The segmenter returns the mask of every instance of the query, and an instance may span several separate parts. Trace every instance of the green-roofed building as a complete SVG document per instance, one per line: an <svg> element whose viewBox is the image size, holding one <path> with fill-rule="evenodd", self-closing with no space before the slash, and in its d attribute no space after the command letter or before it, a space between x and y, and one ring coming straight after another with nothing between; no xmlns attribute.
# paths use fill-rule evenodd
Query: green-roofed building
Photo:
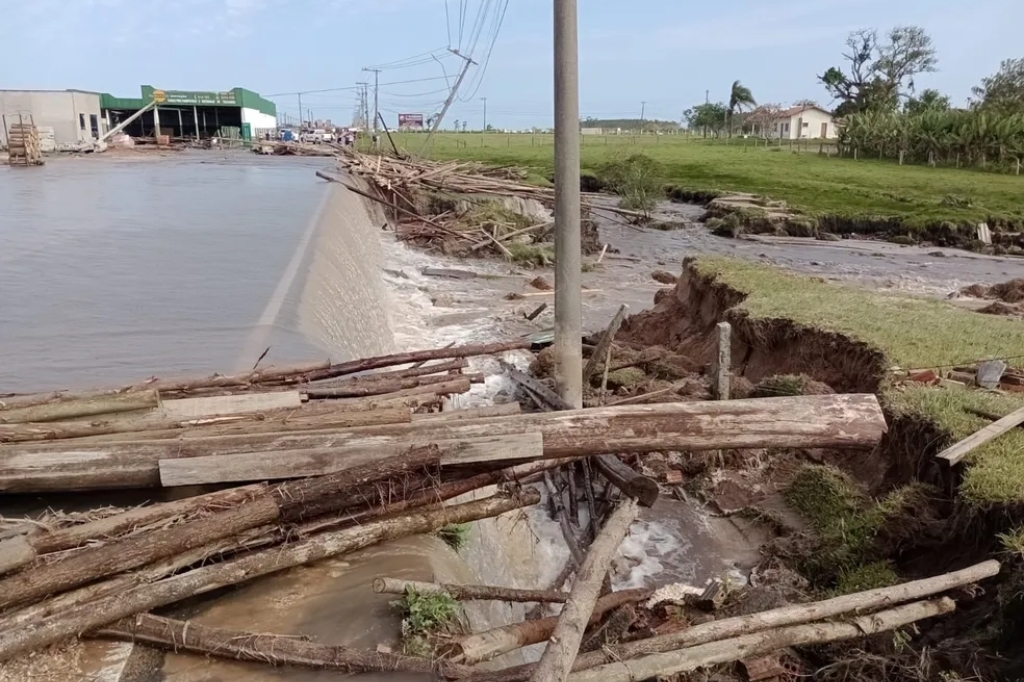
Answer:
<svg viewBox="0 0 1024 682"><path fill-rule="evenodd" d="M222 92L164 90L143 84L140 98L121 98L103 93L100 102L109 130L154 102L157 106L145 112L126 127L124 132L133 137L151 137L158 133L179 138L207 139L212 137L249 139L261 137L277 128L276 105L255 92L238 87Z"/></svg>

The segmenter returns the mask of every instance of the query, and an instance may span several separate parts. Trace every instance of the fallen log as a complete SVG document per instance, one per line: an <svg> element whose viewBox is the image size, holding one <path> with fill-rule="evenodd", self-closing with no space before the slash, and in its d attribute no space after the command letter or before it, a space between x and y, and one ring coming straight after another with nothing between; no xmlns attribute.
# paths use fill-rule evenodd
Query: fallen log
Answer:
<svg viewBox="0 0 1024 682"><path fill-rule="evenodd" d="M410 590L421 595L446 594L459 601L486 600L516 602L564 603L569 595L565 591L555 590L534 590L484 585L466 585L433 583L378 577L373 580L373 591L379 594L404 594Z"/></svg>
<svg viewBox="0 0 1024 682"><path fill-rule="evenodd" d="M266 524L300 520L344 508L353 492L363 485L437 465L441 452L432 446L414 450L404 455L328 476L282 484L265 494L247 499L230 509L170 527L126 537L101 546L85 549L59 561L40 564L0 580L0 609L73 588L101 578L131 570L174 555L194 549Z"/></svg>
<svg viewBox="0 0 1024 682"><path fill-rule="evenodd" d="M101 519L50 532L39 531L0 542L0 574L32 562L40 555L77 548L88 543L95 543L114 538L132 529L180 518L205 514L234 507L265 493L268 488L262 484L214 492L195 497L141 507Z"/></svg>
<svg viewBox="0 0 1024 682"><path fill-rule="evenodd" d="M561 613L547 645L531 677L532 682L563 682L570 672L577 655L587 626L591 619L603 583L615 554L628 532L630 525L636 520L639 510L635 501L626 500L616 508L591 545L571 590L570 596Z"/></svg>
<svg viewBox="0 0 1024 682"><path fill-rule="evenodd" d="M570 553L569 561L576 566L581 566L586 556L575 534L562 498L562 493L555 484L549 472L544 474L543 479L549 494L553 515L557 519L562 534Z"/></svg>
<svg viewBox="0 0 1024 682"><path fill-rule="evenodd" d="M818 623L781 628L714 642L696 647L667 653L656 654L633 660L612 663L559 678L571 682L641 682L648 679L665 677L768 653L790 647L825 643L847 639L857 639L898 628L925 619L954 612L956 604L948 597L931 601L913 603L869 615L853 617L849 623Z"/></svg>
<svg viewBox="0 0 1024 682"><path fill-rule="evenodd" d="M435 421L442 420L449 421L478 419L491 417L516 415L521 414L521 405L517 402L510 402L501 404L482 407L449 410L435 413L419 414L412 415L412 421L416 422L423 421Z"/></svg>
<svg viewBox="0 0 1024 682"><path fill-rule="evenodd" d="M593 458L594 464L600 473L627 496L634 498L644 507L652 507L661 493L657 482L653 479L640 474L613 455L604 455Z"/></svg>
<svg viewBox="0 0 1024 682"><path fill-rule="evenodd" d="M168 418L183 420L192 420L213 417L267 412L276 410L297 409L301 407L303 401L300 392L296 390L281 391L179 398L161 401L161 413Z"/></svg>
<svg viewBox="0 0 1024 682"><path fill-rule="evenodd" d="M466 677L472 673L472 669L445 661L320 644L299 637L230 630L202 625L193 621L179 621L148 614L141 614L120 620L95 632L94 636L129 642L138 642L167 649L174 652L185 651L232 660L248 661L278 666L290 666L326 670L338 670L349 674L375 672L423 674L450 679Z"/></svg>
<svg viewBox="0 0 1024 682"><path fill-rule="evenodd" d="M595 374L599 366L606 360L606 356L611 348L614 338L618 331L628 311L628 305L622 305L613 317L608 327L595 348L583 370L582 381L584 386L588 385L592 376Z"/></svg>
<svg viewBox="0 0 1024 682"><path fill-rule="evenodd" d="M498 354L515 350L529 349L531 345L527 339L489 344L458 346L445 348L410 352L351 361L333 365L328 368L312 372L308 378L312 381L330 378L392 366L407 364L422 361L472 357Z"/></svg>
<svg viewBox="0 0 1024 682"><path fill-rule="evenodd" d="M34 422L48 422L112 414L149 410L160 405L158 393L154 390L119 394L72 400L68 400L11 408L0 410L0 423L15 424Z"/></svg>
<svg viewBox="0 0 1024 682"><path fill-rule="evenodd" d="M403 445L377 444L369 438L362 449L351 446L335 449L288 450L163 460L159 462L161 486L170 487L223 483L289 479L328 474L375 462L382 457L397 455L407 448ZM442 452L441 465L453 465L500 461L530 460L544 458L541 433L525 433L512 435L433 442Z"/></svg>
<svg viewBox="0 0 1024 682"><path fill-rule="evenodd" d="M554 616L499 627L483 632L455 638L447 653L451 653L452 659L467 664L474 664L488 660L517 649L546 641L550 638L558 622L558 617ZM625 604L641 602L654 592L645 588L614 592L599 598L593 608L590 624L596 624L607 613Z"/></svg>
<svg viewBox="0 0 1024 682"><path fill-rule="evenodd" d="M466 358L456 358L456 359L431 365L415 366L405 369L373 373L322 380L310 384L310 388L329 388L348 385L355 383L380 381L396 379L402 379L454 372L458 372L468 367L468 362Z"/></svg>
<svg viewBox="0 0 1024 682"><path fill-rule="evenodd" d="M484 383L483 373L462 374L457 377L451 375L411 377L377 381L352 381L329 388L311 388L303 391L312 399L363 397L396 393L418 388L429 389L412 394L406 392L402 395L412 395L426 393L461 393L466 391L460 389L474 383Z"/></svg>
<svg viewBox="0 0 1024 682"><path fill-rule="evenodd" d="M770 629L802 624L850 614L862 614L876 609L929 597L974 583L999 574L1000 562L990 560L958 571L889 587L875 589L811 603L791 605L757 613L703 623L675 632L623 644L605 646L603 651L584 654L578 657L572 670L577 671L599 666L614 660L627 660L638 656L692 647ZM473 682L523 682L529 680L535 665L526 665L495 672L474 675Z"/></svg>
<svg viewBox="0 0 1024 682"><path fill-rule="evenodd" d="M457 377L445 377L445 381L398 390L381 395L382 398L394 399L428 395L436 397L464 393L471 389L472 382L469 377L459 376ZM351 395L346 395L346 389L324 389L320 390L309 390L305 393L311 400L318 399L340 399L351 398Z"/></svg>
<svg viewBox="0 0 1024 682"><path fill-rule="evenodd" d="M378 521L339 531L321 534L296 543L259 551L221 563L204 566L170 578L137 587L127 592L98 599L22 627L9 628L0 620L0 662L26 652L36 650L83 632L88 632L133 615L145 612L220 588L297 566L353 551L387 540L435 531L447 525L469 522L502 514L515 509L537 503L539 496L531 491L523 491L516 499L497 497L432 511L417 511L406 515Z"/></svg>
<svg viewBox="0 0 1024 682"><path fill-rule="evenodd" d="M230 417L184 420L166 419L125 419L108 421L53 423L48 424L28 423L13 425L0 425L0 443L12 443L70 439L119 434L132 434L136 437L150 439L239 434L270 433L334 429L404 423L412 421L409 407L401 405L366 411L354 412L343 409L319 410L315 407L307 407L300 410L289 410L284 416L275 414L238 415ZM338 403L331 403L330 408L338 407Z"/></svg>
<svg viewBox="0 0 1024 682"><path fill-rule="evenodd" d="M615 455L604 454L595 457L600 472L626 495L639 499L644 507L650 507L657 501L660 491L657 482L635 471L621 462ZM537 404L541 409L567 411L573 408L557 394L535 378L516 369L510 369L510 377L534 397ZM624 313L624 305L619 312Z"/></svg>
<svg viewBox="0 0 1024 682"><path fill-rule="evenodd" d="M645 453L670 450L698 450L740 448L772 448L872 447L886 430L884 417L874 394L804 396L727 401L671 403L495 417L461 422L432 421L303 434L263 434L172 440L81 444L72 448L62 442L0 446L0 492L34 492L153 487L160 485L159 461L172 459L296 449L380 446L410 447L419 443L542 432L545 458L564 458L618 452Z"/></svg>
<svg viewBox="0 0 1024 682"><path fill-rule="evenodd" d="M191 377L172 379L162 379L154 378L135 384L122 387L75 392L63 391L13 396L0 400L0 411L59 402L68 402L106 397L135 392L156 390L160 393L186 392L191 390L247 386L272 382L295 383L305 380L310 372L325 370L331 366L329 361L288 366L273 367L235 375L224 375L216 374L205 377Z"/></svg>

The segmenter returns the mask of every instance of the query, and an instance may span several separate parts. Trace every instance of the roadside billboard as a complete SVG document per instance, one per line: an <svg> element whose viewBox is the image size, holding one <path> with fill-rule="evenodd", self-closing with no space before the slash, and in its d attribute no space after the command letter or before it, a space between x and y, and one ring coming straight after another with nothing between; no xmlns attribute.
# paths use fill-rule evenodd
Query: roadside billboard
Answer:
<svg viewBox="0 0 1024 682"><path fill-rule="evenodd" d="M398 114L398 126L399 130L424 130L424 118L423 114Z"/></svg>

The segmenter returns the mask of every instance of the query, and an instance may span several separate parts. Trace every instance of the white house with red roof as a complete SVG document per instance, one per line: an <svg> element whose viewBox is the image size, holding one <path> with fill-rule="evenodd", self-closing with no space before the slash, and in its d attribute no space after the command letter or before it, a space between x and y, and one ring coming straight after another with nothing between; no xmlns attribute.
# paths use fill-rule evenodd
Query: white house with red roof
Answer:
<svg viewBox="0 0 1024 682"><path fill-rule="evenodd" d="M838 137L838 132L834 116L828 111L817 106L809 105L801 105L782 111L774 120L772 132L772 137L783 139L832 139Z"/></svg>

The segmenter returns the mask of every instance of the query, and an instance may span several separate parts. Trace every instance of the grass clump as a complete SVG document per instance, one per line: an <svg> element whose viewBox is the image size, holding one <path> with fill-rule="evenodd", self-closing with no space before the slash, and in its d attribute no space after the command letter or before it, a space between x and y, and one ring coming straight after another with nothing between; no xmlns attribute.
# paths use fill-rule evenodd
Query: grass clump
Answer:
<svg viewBox="0 0 1024 682"><path fill-rule="evenodd" d="M455 551L459 551L465 547L468 541L471 530L471 526L468 524L457 524L446 526L437 531L437 535L450 547Z"/></svg>
<svg viewBox="0 0 1024 682"><path fill-rule="evenodd" d="M892 586L899 582L899 578L889 561L880 561L866 564L849 569L845 569L840 572L837 586L833 592L833 596L840 596L873 589Z"/></svg>
<svg viewBox="0 0 1024 682"><path fill-rule="evenodd" d="M1007 533L996 535L1003 547L1004 551L1012 555L1017 559L1024 559L1024 526L1015 529Z"/></svg>
<svg viewBox="0 0 1024 682"><path fill-rule="evenodd" d="M877 502L864 494L846 474L830 465L804 465L797 472L785 492L786 501L807 520L817 536L815 549L801 558L803 571L811 581L820 586L833 586L837 593L844 594L874 587L893 584L898 580L891 565L878 559L889 554L893 547L905 539L902 528L914 533L918 527L910 520L915 514L923 513L925 487L918 483L899 488Z"/></svg>
<svg viewBox="0 0 1024 682"><path fill-rule="evenodd" d="M648 219L658 200L664 196L663 168L659 162L644 154L633 154L623 159L610 162L605 166L602 176L605 185L621 197L620 208L642 212Z"/></svg>
<svg viewBox="0 0 1024 682"><path fill-rule="evenodd" d="M750 397L757 398L765 398L786 396L821 395L833 393L832 389L827 385L812 379L806 375L776 375L763 379L755 385Z"/></svg>
<svg viewBox="0 0 1024 682"><path fill-rule="evenodd" d="M555 259L553 248L549 246L540 244L524 244L512 242L507 245L508 250L512 255L511 260L515 263L529 267L545 267L553 264Z"/></svg>
<svg viewBox="0 0 1024 682"><path fill-rule="evenodd" d="M432 655L435 647L433 643L438 634L452 631L458 624L460 609L458 602L446 594L421 595L412 588L408 588L401 598L390 602L391 607L399 611L402 616L401 628L403 640L403 651L408 655L428 657Z"/></svg>

